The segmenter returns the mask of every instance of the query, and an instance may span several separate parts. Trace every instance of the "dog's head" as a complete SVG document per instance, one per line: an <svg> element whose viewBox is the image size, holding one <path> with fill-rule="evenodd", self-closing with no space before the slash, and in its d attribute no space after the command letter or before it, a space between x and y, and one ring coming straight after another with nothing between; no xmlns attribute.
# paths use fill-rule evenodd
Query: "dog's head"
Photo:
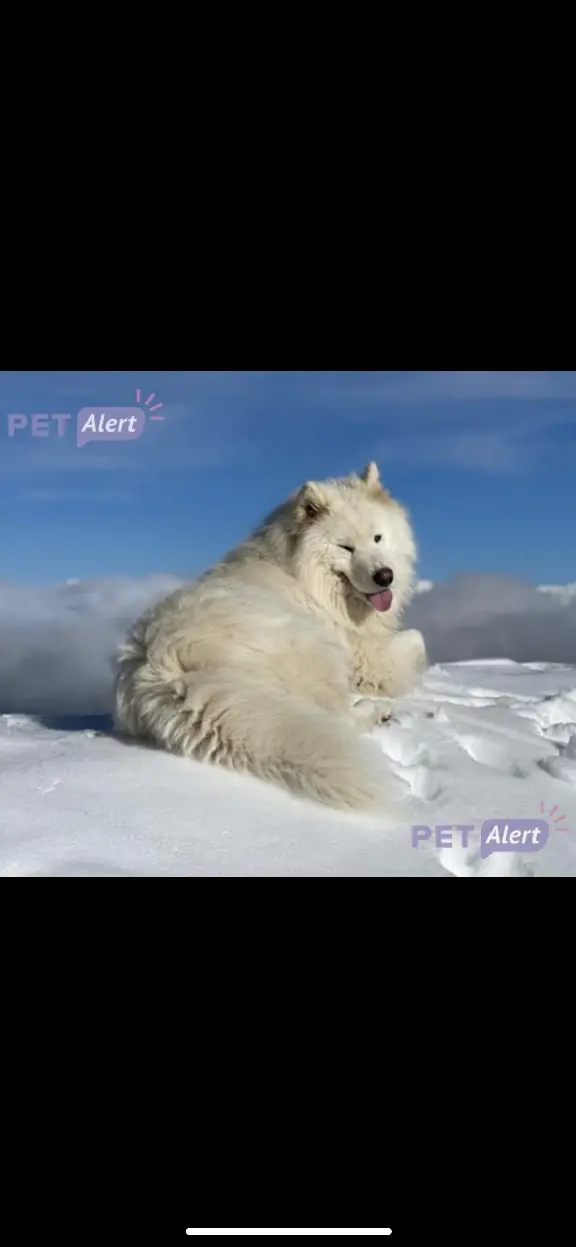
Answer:
<svg viewBox="0 0 576 1247"><path fill-rule="evenodd" d="M382 485L376 463L370 463L362 475L323 482L307 482L293 498L293 515L295 542L294 556L299 570L311 587L316 577L314 588L316 597L322 592L321 578L331 577L331 596L336 591L353 622L359 622L373 611L392 618L399 613L411 596L416 549L410 523L405 509L391 497Z"/></svg>

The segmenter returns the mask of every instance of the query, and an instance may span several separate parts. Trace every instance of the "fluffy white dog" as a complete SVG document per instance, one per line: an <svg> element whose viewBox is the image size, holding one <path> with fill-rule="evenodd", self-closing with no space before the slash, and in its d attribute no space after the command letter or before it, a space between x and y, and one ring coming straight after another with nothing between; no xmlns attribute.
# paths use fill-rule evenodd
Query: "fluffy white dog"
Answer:
<svg viewBox="0 0 576 1247"><path fill-rule="evenodd" d="M419 632L398 630L401 613L412 592L415 546L407 512L383 489L376 464L370 464L361 477L307 483L267 518L254 534L202 577L159 603L136 624L121 655L117 689L116 724L123 733L154 741L170 751L248 772L339 808L379 811L386 805L387 776L381 751L362 735L386 716L383 704L370 699L404 694L427 663L424 642Z"/></svg>

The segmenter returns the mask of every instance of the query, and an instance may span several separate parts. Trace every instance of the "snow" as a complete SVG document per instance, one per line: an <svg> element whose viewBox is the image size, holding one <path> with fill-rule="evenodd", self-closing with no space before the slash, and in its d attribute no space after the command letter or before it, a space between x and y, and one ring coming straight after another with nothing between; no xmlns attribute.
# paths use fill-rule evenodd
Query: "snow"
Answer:
<svg viewBox="0 0 576 1247"><path fill-rule="evenodd" d="M113 738L105 720L41 720L21 714L0 715L0 872L3 876L68 877L517 877L576 876L576 668L559 664L486 660L433 666L412 696L395 704L393 720L375 733L399 801L385 820L341 813L305 802L252 778L233 774ZM487 819L540 819L549 810L550 837L542 852L480 854L479 826ZM467 849L453 832L453 847L436 846L434 835L413 848L412 826L474 825Z"/></svg>

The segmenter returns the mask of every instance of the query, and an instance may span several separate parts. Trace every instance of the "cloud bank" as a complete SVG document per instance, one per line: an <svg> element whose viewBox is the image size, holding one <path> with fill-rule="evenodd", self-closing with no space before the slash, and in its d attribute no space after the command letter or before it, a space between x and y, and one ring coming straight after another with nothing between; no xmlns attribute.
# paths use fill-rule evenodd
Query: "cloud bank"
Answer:
<svg viewBox="0 0 576 1247"><path fill-rule="evenodd" d="M115 653L130 624L154 599L175 589L181 582L174 577L158 575L139 581L116 579L67 583L41 589L17 587L0 581L0 714L17 713L45 716L96 716L109 714L112 708Z"/></svg>
<svg viewBox="0 0 576 1247"><path fill-rule="evenodd" d="M115 652L130 624L152 600L177 588L180 582L174 577L160 575L137 581L116 579L66 583L43 589L24 588L0 582L0 714L29 714L44 717L86 717L110 714L112 706ZM437 584L418 594L409 609L406 625L422 628L432 661L459 661L477 658L510 658L520 661L549 661L576 664L576 597L567 592L543 592L521 581L496 575L463 575L443 584Z"/></svg>
<svg viewBox="0 0 576 1247"><path fill-rule="evenodd" d="M536 587L506 576L469 574L458 576L448 582L436 584L428 591L416 595L407 615L407 625L419 628L425 637L431 662L443 662L495 658L507 658L522 662L545 662L576 663L576 596L560 590L543 592Z"/></svg>

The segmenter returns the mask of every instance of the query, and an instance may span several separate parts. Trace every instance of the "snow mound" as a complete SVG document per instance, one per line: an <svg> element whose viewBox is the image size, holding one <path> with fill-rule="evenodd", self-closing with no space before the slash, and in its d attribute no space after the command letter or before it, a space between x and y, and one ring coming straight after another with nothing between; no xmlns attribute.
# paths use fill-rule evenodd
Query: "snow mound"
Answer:
<svg viewBox="0 0 576 1247"><path fill-rule="evenodd" d="M3 876L68 877L514 877L576 876L576 668L562 665L501 660L440 665L432 668L414 694L396 704L392 721L375 732L384 760L403 796L391 822L339 813L291 797L258 781L114 739L105 720L72 719L67 725L10 713L0 716L0 872ZM550 821L550 838L541 853L480 855L479 825L492 818L541 818L543 809ZM466 845L459 833L436 832L438 827L473 826ZM428 836L413 842L415 826L431 830Z"/></svg>

